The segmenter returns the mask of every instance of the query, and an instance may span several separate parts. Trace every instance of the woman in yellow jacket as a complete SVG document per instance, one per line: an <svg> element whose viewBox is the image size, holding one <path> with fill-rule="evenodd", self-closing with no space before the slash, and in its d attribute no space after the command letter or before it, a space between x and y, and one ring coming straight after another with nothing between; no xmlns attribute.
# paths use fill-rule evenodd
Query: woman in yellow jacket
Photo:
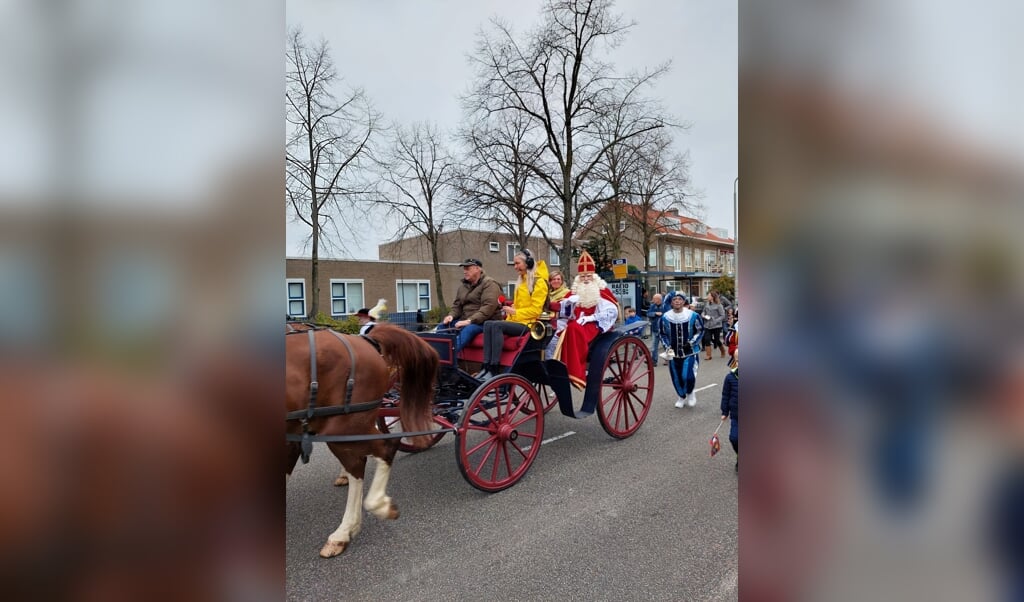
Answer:
<svg viewBox="0 0 1024 602"><path fill-rule="evenodd" d="M503 371L500 362L501 353L505 335L518 336L527 332L529 324L538 320L548 297L548 270L544 261L536 261L528 249L524 249L514 257L514 268L518 275L518 282L516 287L512 306L501 307L505 319L484 322L483 363L481 371L475 375L479 379L484 380Z"/></svg>

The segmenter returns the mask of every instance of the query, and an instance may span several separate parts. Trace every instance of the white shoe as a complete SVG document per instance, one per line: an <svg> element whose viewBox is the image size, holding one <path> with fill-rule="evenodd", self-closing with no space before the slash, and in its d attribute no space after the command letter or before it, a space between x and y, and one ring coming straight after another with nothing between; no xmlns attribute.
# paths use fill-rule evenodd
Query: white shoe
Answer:
<svg viewBox="0 0 1024 602"><path fill-rule="evenodd" d="M695 393L691 393L689 397L688 406L690 407L694 407L696 403L696 398Z"/></svg>
<svg viewBox="0 0 1024 602"><path fill-rule="evenodd" d="M684 408L686 403L685 398L680 397L677 400L674 404L676 408Z"/></svg>

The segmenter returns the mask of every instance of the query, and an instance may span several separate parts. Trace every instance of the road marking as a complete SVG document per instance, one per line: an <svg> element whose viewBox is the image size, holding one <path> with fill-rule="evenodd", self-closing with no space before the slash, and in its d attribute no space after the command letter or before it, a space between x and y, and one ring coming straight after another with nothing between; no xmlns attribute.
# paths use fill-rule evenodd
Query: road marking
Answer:
<svg viewBox="0 0 1024 602"><path fill-rule="evenodd" d="M548 443L570 436L577 434L575 431L569 431L562 434L542 441L541 445ZM532 448L532 445L523 447L523 451L527 451Z"/></svg>
<svg viewBox="0 0 1024 602"><path fill-rule="evenodd" d="M570 436L577 434L575 431L569 431L561 435L547 439L542 441L542 445L548 443Z"/></svg>
<svg viewBox="0 0 1024 602"><path fill-rule="evenodd" d="M703 387L694 389L694 392L697 392L717 386L716 382Z"/></svg>

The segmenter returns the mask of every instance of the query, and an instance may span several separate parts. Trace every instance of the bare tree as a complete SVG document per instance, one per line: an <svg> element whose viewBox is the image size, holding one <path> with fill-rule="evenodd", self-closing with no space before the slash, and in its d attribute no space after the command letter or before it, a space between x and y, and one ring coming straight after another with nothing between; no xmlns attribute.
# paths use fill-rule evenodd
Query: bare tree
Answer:
<svg viewBox="0 0 1024 602"><path fill-rule="evenodd" d="M458 205L451 214L459 221L476 220L490 222L499 230L506 231L516 238L520 246L526 246L528 238L539 231L543 236L543 230L537 220L539 213L550 200L536 193L532 173L528 165L537 159L542 150L531 142L531 122L526 115L515 114L496 119L488 119L486 115L478 115L458 133L465 150L464 158L457 171L454 183Z"/></svg>
<svg viewBox="0 0 1024 602"><path fill-rule="evenodd" d="M663 127L664 121L659 115L638 113L638 119L615 140L602 141L598 136L599 118L621 102L630 102L639 97L639 90L666 70L668 65L627 79L617 75L611 65L601 60L600 53L613 49L619 44L630 26L611 12L612 0L549 0L542 11L543 21L540 27L521 41L517 40L508 25L493 19L491 34L481 33L472 59L477 67L475 86L465 100L472 113L496 117L524 115L538 132L541 153L526 165L557 202L542 214L561 230L561 264L570 266L572 235L601 199L583 194L595 166L609 148L644 132Z"/></svg>
<svg viewBox="0 0 1024 602"><path fill-rule="evenodd" d="M671 209L679 213L691 215L697 212L700 206L697 196L689 193L689 155L673 151L670 138L659 130L636 140L637 158L630 173L629 189L633 203L624 220L633 227L626 230L632 234L628 242L643 255L645 273L650 271L650 251L657 235L670 229L671 223L666 219Z"/></svg>
<svg viewBox="0 0 1024 602"><path fill-rule="evenodd" d="M381 190L377 202L386 208L391 217L398 220L399 227L396 239L402 238L413 232L423 236L429 245L434 271L438 299L442 307L447 307L441 275L438 248L448 209L444 196L445 189L451 185L455 167L454 162L435 127L422 123L417 123L408 128L396 127L389 153L381 160Z"/></svg>
<svg viewBox="0 0 1024 602"><path fill-rule="evenodd" d="M636 212L631 205L637 192L638 178L653 153L649 147L659 140L671 141L665 128L647 131L629 138L623 137L634 129L636 122L659 110L650 102L641 99L629 101L632 90L627 90L624 101L617 102L599 118L597 137L607 149L594 168L592 177L596 187L595 203L598 214L595 226L599 228L608 252L612 257L621 257L630 231L625 226L635 222Z"/></svg>
<svg viewBox="0 0 1024 602"><path fill-rule="evenodd" d="M380 116L371 106L361 88L350 90L339 100L333 92L340 82L325 39L314 46L307 45L299 28L289 33L287 53L286 94L286 117L289 127L286 149L286 201L294 218L310 227L311 267L311 301L308 316L315 317L319 310L319 252L322 245L329 247L336 244L345 250L345 239L358 229L345 222L346 215L355 215L350 209L371 191L364 181L365 169L371 158L371 142L380 129ZM333 239L328 235L332 232L338 236Z"/></svg>

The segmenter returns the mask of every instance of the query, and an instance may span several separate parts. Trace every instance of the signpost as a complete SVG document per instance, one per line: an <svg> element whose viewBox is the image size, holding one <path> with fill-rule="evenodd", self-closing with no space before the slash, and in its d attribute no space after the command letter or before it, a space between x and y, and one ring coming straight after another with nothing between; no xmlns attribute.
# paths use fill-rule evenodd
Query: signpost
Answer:
<svg viewBox="0 0 1024 602"><path fill-rule="evenodd" d="M613 259L612 264L612 270L615 279L623 279L627 277L628 269L626 258L619 258L617 259Z"/></svg>

